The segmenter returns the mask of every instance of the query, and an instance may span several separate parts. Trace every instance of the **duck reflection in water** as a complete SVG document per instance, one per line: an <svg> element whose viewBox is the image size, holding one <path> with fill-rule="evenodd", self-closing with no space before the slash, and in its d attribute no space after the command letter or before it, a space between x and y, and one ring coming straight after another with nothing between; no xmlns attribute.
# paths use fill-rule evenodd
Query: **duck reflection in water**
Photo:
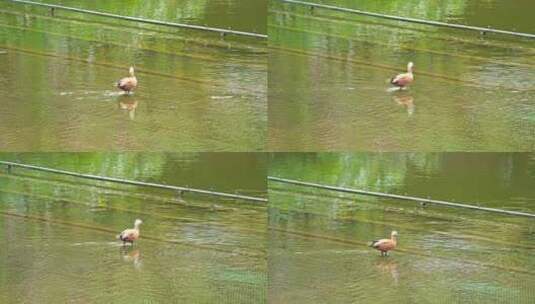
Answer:
<svg viewBox="0 0 535 304"><path fill-rule="evenodd" d="M123 246L121 247L120 248L120 254L123 261L123 262L128 263L132 263L134 267L136 270L140 270L142 266L142 261L139 249L130 247L131 246Z"/></svg>
<svg viewBox="0 0 535 304"><path fill-rule="evenodd" d="M414 100L414 98L408 93L399 91L392 95L392 97L393 101L397 103L397 104L405 107L409 116L413 114L415 109Z"/></svg>
<svg viewBox="0 0 535 304"><path fill-rule="evenodd" d="M397 285L399 280L399 276L398 265L396 261L394 260L381 258L377 258L375 262L375 265L378 270L382 273L386 274L390 274L393 280L395 285Z"/></svg>
<svg viewBox="0 0 535 304"><path fill-rule="evenodd" d="M135 119L135 112L138 105L138 101L131 95L119 95L118 98L119 108L122 110L126 110L128 113L130 119L133 120Z"/></svg>

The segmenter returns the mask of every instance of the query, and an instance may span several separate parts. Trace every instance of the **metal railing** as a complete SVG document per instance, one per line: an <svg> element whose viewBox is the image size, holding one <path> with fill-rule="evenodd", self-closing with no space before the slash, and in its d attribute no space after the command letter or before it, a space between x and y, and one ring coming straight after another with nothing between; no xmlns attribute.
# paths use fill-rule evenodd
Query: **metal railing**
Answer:
<svg viewBox="0 0 535 304"><path fill-rule="evenodd" d="M535 34L524 33L481 27L447 23L443 22L426 20L414 18L397 16L377 13L354 9L340 7L297 0L278 0L282 2L307 6L314 8L319 8L344 12L386 19L422 24L436 26L452 28L466 30L477 31L481 33L493 33L528 38L535 38Z"/></svg>
<svg viewBox="0 0 535 304"><path fill-rule="evenodd" d="M23 0L5 0L13 3L45 7L51 9L53 15L56 9L104 17L119 19L144 23L173 27L216 32L222 35L235 35L266 39L267 35L255 33L225 29L196 25L163 21L150 19L146 19L137 17L125 16L115 14L96 11L70 7L60 5L41 3Z"/></svg>
<svg viewBox="0 0 535 304"><path fill-rule="evenodd" d="M275 177L268 176L268 180L284 183L292 184L300 186L311 187L327 190L349 193L363 195L382 197L386 198L413 201L426 204L433 204L461 208L462 208L505 214L519 216L531 217L535 218L535 214L516 211L505 210L493 208L476 206L468 204L448 202L449 201L438 200L393 194L370 191L346 188L319 184Z"/></svg>
<svg viewBox="0 0 535 304"><path fill-rule="evenodd" d="M6 161L0 161L0 164L6 165L8 169L8 173L11 173L12 167L18 167L26 169L71 176L95 180L125 184L171 190L182 192L189 192L208 195L253 201L266 203L267 199L265 198L255 197L235 194L219 192L193 188L144 182L122 179L118 178L106 177L88 174L84 174L73 172L49 168L12 162Z"/></svg>

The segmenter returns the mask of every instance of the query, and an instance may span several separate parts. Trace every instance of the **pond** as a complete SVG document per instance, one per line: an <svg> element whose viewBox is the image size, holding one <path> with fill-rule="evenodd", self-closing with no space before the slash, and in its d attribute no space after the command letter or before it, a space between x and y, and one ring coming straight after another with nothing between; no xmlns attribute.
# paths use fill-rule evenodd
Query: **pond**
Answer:
<svg viewBox="0 0 535 304"><path fill-rule="evenodd" d="M423 206L415 202L341 193L269 181L269 274L269 293L275 303L529 303L535 301L533 282L535 276L535 220L530 218L456 208L429 205ZM432 198L496 208L535 213L535 154L407 153L352 153L282 154L271 156L270 175L342 187ZM378 251L367 246L371 240L389 237L392 230L399 232L398 247L387 257L381 257Z"/></svg>
<svg viewBox="0 0 535 304"><path fill-rule="evenodd" d="M265 39L227 35L223 37L218 33L153 25L57 10L52 17L48 9L4 2L0 14L0 101L4 107L0 114L0 150L5 151L108 151L112 150L175 151L258 151L264 148L267 119L267 52ZM128 6L108 1L63 1L59 4L105 12L165 21L205 25L259 33L265 32L265 2L232 1L130 1ZM129 66L134 66L139 83L133 95L124 95L114 86L117 80L128 75Z"/></svg>
<svg viewBox="0 0 535 304"><path fill-rule="evenodd" d="M268 149L275 151L350 151L532 151L535 146L533 132L535 128L534 93L535 66L532 59L535 53L532 39L438 27L376 18L286 3L272 0L269 7L268 22L270 51L269 58L269 106ZM453 23L535 33L535 21L525 13L535 10L535 3L531 1L434 1L413 0L403 1L322 1L322 3L387 14ZM390 77L405 71L409 61L415 62L415 81L409 89L393 91L389 83Z"/></svg>
<svg viewBox="0 0 535 304"><path fill-rule="evenodd" d="M3 165L0 171L0 245L0 302L5 303L166 303L170 302L199 303L219 302L224 303L265 303L267 280L265 237L267 222L265 203L189 193L178 194L173 191L89 180L12 167L10 174ZM151 153L107 153L7 154L0 154L1 159L90 174L204 189L266 198L265 180L266 161L262 155L242 153L200 153L175 154ZM142 219L141 238L132 246L123 247L116 237L123 229L132 227L136 218ZM232 169L241 171L239 176Z"/></svg>

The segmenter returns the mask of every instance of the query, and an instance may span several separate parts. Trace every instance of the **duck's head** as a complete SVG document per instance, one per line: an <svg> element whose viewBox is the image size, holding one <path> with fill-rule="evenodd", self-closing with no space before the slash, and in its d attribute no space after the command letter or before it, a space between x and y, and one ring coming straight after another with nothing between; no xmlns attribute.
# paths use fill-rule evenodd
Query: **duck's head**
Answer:
<svg viewBox="0 0 535 304"><path fill-rule="evenodd" d="M142 220L138 219L136 219L134 225L135 226L137 227L143 223Z"/></svg>
<svg viewBox="0 0 535 304"><path fill-rule="evenodd" d="M396 231L392 231L391 233L391 237L397 237L398 236L398 232Z"/></svg>
<svg viewBox="0 0 535 304"><path fill-rule="evenodd" d="M134 68L132 65L129 69L129 73L133 78L134 74Z"/></svg>
<svg viewBox="0 0 535 304"><path fill-rule="evenodd" d="M408 72L412 72L413 70L414 65L413 62L409 62L407 66L407 68Z"/></svg>

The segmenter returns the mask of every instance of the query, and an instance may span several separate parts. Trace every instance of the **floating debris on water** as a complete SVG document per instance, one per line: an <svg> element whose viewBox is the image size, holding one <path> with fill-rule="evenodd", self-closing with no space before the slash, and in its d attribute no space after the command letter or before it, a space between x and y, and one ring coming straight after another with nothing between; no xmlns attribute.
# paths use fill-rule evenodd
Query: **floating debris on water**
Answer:
<svg viewBox="0 0 535 304"><path fill-rule="evenodd" d="M106 97L111 97L120 96L124 95L124 92L118 91L113 91L109 90L102 92L103 91L91 90L86 91L68 91L60 92L59 95L61 96L65 96L78 95L79 97L77 98L84 98L80 96L87 96L91 95L100 96L102 95Z"/></svg>
<svg viewBox="0 0 535 304"><path fill-rule="evenodd" d="M96 242L89 241L87 242L78 242L71 245L74 246L82 246L89 245L93 246L94 245L98 245L98 243Z"/></svg>
<svg viewBox="0 0 535 304"><path fill-rule="evenodd" d="M231 95L226 95L224 96L211 96L211 99L229 99L235 97Z"/></svg>
<svg viewBox="0 0 535 304"><path fill-rule="evenodd" d="M112 97L115 96L121 96L125 95L125 93L121 91L106 91L104 94L104 96Z"/></svg>
<svg viewBox="0 0 535 304"><path fill-rule="evenodd" d="M398 87L391 87L386 90L386 91L390 93L393 92L399 91L402 90Z"/></svg>

